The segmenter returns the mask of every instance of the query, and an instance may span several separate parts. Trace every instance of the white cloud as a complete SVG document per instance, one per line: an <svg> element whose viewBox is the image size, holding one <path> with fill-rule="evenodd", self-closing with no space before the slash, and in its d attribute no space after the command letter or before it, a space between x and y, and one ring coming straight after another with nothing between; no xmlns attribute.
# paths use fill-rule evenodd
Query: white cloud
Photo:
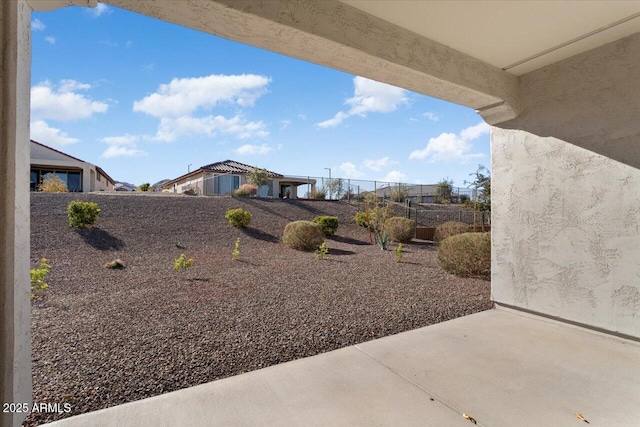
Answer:
<svg viewBox="0 0 640 427"><path fill-rule="evenodd" d="M400 182L400 183L409 181L408 180L408 176L405 174L399 171L395 170L391 171L384 177L380 180L382 181L394 183Z"/></svg>
<svg viewBox="0 0 640 427"><path fill-rule="evenodd" d="M298 118L300 118L302 120L306 120L307 118L307 116L305 114L301 113L299 115L298 113Z"/></svg>
<svg viewBox="0 0 640 427"><path fill-rule="evenodd" d="M285 119L280 121L281 125L281 129L285 129L289 127L291 123L291 120Z"/></svg>
<svg viewBox="0 0 640 427"><path fill-rule="evenodd" d="M471 159L484 157L483 153L471 153L472 147L471 141L476 139L490 131L490 126L483 122L465 129L457 135L453 133L443 133L436 137L430 139L426 147L421 150L415 150L410 154L409 159L424 160L431 162L466 162Z"/></svg>
<svg viewBox="0 0 640 427"><path fill-rule="evenodd" d="M387 167L399 164L397 163L399 162L391 160L389 157L384 157L377 160L366 159L363 163L365 167L374 171L379 171Z"/></svg>
<svg viewBox="0 0 640 427"><path fill-rule="evenodd" d="M349 110L339 112L332 118L316 124L317 128L323 128L334 127L338 125L348 118L355 115L363 117L372 112L383 113L388 113L396 110L402 105L408 103L407 91L403 89L357 76L354 79L354 96L346 100L345 104L350 106Z"/></svg>
<svg viewBox="0 0 640 427"><path fill-rule="evenodd" d="M60 147L78 142L78 139L70 137L64 132L59 129L51 127L43 120L31 121L30 128L30 137L34 140L48 145Z"/></svg>
<svg viewBox="0 0 640 427"><path fill-rule="evenodd" d="M103 15L112 13L112 11L107 5L99 2L95 8L88 9L90 15L96 18Z"/></svg>
<svg viewBox="0 0 640 427"><path fill-rule="evenodd" d="M53 45L54 43L55 45L56 41L55 37L49 36L47 36L43 39L49 43Z"/></svg>
<svg viewBox="0 0 640 427"><path fill-rule="evenodd" d="M239 115L233 117L228 119L220 115L216 116L208 115L210 116L200 117L185 116L174 118L162 118L156 135L153 139L170 142L181 136L186 135L202 134L212 136L220 133L234 136L239 139L246 139L256 137L265 137L270 134L266 129L266 125L261 121L248 121Z"/></svg>
<svg viewBox="0 0 640 427"><path fill-rule="evenodd" d="M107 159L118 157L137 157L146 156L145 152L136 148L119 145L110 145L100 157Z"/></svg>
<svg viewBox="0 0 640 427"><path fill-rule="evenodd" d="M237 148L234 152L240 155L265 155L271 152L273 149L266 144L258 145L245 144Z"/></svg>
<svg viewBox="0 0 640 427"><path fill-rule="evenodd" d="M140 140L140 136L135 135L126 134L122 136L115 136L102 138L102 141L108 144L113 145L130 145L134 144Z"/></svg>
<svg viewBox="0 0 640 427"><path fill-rule="evenodd" d="M437 114L430 112L426 112L421 115L432 121L437 122L441 119L440 118Z"/></svg>
<svg viewBox="0 0 640 427"><path fill-rule="evenodd" d="M32 117L36 120L44 120L48 119L64 121L73 121L90 117L95 113L103 113L107 111L109 107L106 103L98 101L93 101L82 94L76 93L76 91L90 89L90 85L70 80L62 80L57 88L48 81L42 82L31 88L31 111Z"/></svg>
<svg viewBox="0 0 640 427"><path fill-rule="evenodd" d="M44 23L38 19L34 19L31 23L31 29L35 31L43 31L46 27Z"/></svg>
<svg viewBox="0 0 640 427"><path fill-rule="evenodd" d="M108 159L118 157L136 157L145 156L148 154L138 148L136 143L140 140L140 137L136 135L124 134L126 135L106 137L102 138L102 142L108 144L109 146L100 157Z"/></svg>
<svg viewBox="0 0 640 427"><path fill-rule="evenodd" d="M344 162L336 168L338 174L346 178L352 178L354 179L361 178L365 175L356 167L356 165L350 162Z"/></svg>
<svg viewBox="0 0 640 427"><path fill-rule="evenodd" d="M134 103L133 109L157 117L177 117L191 114L200 108L209 109L221 103L229 103L236 104L242 107L252 106L259 97L266 93L266 87L272 79L262 76L246 74L242 75L211 75L205 77L174 79L168 84L161 84L156 92Z"/></svg>

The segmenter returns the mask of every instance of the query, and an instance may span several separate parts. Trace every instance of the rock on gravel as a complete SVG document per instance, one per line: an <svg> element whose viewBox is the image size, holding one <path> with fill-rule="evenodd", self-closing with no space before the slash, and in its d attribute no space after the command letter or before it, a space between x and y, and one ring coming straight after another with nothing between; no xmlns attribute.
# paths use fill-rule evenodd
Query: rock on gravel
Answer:
<svg viewBox="0 0 640 427"><path fill-rule="evenodd" d="M140 194L31 194L31 260L33 268L45 256L51 266L48 289L32 300L32 343L34 402L71 403L71 414L30 414L27 426L128 402L305 357L462 316L491 308L489 281L457 278L446 273L438 266L435 247L425 242L406 243L403 263L395 263L395 254L372 245L367 231L354 225L354 208L341 202L190 197ZM336 216L341 220L336 235L326 241L330 253L322 261L311 252L294 251L279 241L286 223L296 220L309 220L320 214ZM102 211L95 228L74 231L67 223L66 204L75 199L98 202ZM249 230L232 228L223 216L229 208L246 208L254 215ZM177 272L173 270L174 260L183 253L194 260L193 267ZM118 258L127 264L125 269L104 269L105 264ZM236 238L242 239L238 261L231 260Z"/></svg>

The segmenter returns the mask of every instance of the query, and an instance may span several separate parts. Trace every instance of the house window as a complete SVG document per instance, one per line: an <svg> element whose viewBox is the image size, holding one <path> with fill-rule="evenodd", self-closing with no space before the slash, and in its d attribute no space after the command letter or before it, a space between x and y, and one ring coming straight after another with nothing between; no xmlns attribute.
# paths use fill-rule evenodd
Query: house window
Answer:
<svg viewBox="0 0 640 427"><path fill-rule="evenodd" d="M66 170L55 170L32 168L30 171L30 191L37 191L39 186L46 175L50 174L54 174L66 184L69 192L82 192L82 171Z"/></svg>
<svg viewBox="0 0 640 427"><path fill-rule="evenodd" d="M218 183L217 187L218 191L217 194L225 195L231 193L235 190L239 188L240 177L236 175L221 175L217 177L218 179Z"/></svg>
<svg viewBox="0 0 640 427"><path fill-rule="evenodd" d="M100 173L96 173L97 181L100 182L101 180L101 175Z"/></svg>

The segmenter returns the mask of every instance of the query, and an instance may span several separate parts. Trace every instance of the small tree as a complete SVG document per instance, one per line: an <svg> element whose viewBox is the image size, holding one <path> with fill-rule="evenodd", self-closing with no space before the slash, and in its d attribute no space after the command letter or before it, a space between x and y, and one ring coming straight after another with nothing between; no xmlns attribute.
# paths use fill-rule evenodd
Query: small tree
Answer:
<svg viewBox="0 0 640 427"><path fill-rule="evenodd" d="M137 187L137 191L144 192L146 192L151 191L151 187L150 183L144 183Z"/></svg>
<svg viewBox="0 0 640 427"><path fill-rule="evenodd" d="M404 202L407 197L409 193L409 187L405 185L399 183L396 187L392 187L391 192L391 201L400 203Z"/></svg>
<svg viewBox="0 0 640 427"><path fill-rule="evenodd" d="M51 173L47 173L43 178L41 183L38 187L38 190L42 192L68 192L67 184L59 177L55 174Z"/></svg>
<svg viewBox="0 0 640 427"><path fill-rule="evenodd" d="M435 199L436 203L450 203L453 190L453 181L447 178L443 178L442 180L437 183L437 194Z"/></svg>
<svg viewBox="0 0 640 427"><path fill-rule="evenodd" d="M327 179L325 182L325 188L327 191L330 200L338 199L343 195L344 189L343 180L339 178L333 179Z"/></svg>
<svg viewBox="0 0 640 427"><path fill-rule="evenodd" d="M265 169L255 168L246 175L247 181L250 184L255 186L259 189L263 186L271 184L271 179L269 176L269 172Z"/></svg>
<svg viewBox="0 0 640 427"><path fill-rule="evenodd" d="M469 174L475 179L472 181L465 181L465 184L474 189L474 200L469 202L473 205L473 209L479 211L491 211L491 176L487 168L482 165L478 165L478 169L473 173Z"/></svg>

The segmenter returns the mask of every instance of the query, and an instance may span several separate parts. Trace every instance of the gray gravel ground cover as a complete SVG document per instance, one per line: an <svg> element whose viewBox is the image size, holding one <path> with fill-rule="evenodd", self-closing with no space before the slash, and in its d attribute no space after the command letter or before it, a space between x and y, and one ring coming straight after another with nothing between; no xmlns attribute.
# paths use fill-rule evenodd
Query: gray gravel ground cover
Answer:
<svg viewBox="0 0 640 427"><path fill-rule="evenodd" d="M437 263L436 248L427 242L406 243L403 263L395 263L395 254L370 244L369 233L353 222L354 208L339 202L189 197L142 194L37 194L31 195L31 263L34 268L41 257L46 257L51 265L47 289L32 301L32 346L34 402L71 403L70 414L31 414L25 425L33 425L152 396L429 325L491 308L489 281L457 278L444 272ZM293 251L278 241L288 221L312 218L321 213L340 217L337 235L327 240L328 258L319 261L313 253ZM74 199L98 202L101 209L99 223L93 228L79 232L67 226L66 205ZM247 208L254 216L249 230L232 228L223 217L228 208ZM177 273L173 269L174 259L183 253L195 260L193 267ZM123 270L106 270L102 265L119 257L127 264ZM240 260L231 261L236 237L241 237Z"/></svg>

